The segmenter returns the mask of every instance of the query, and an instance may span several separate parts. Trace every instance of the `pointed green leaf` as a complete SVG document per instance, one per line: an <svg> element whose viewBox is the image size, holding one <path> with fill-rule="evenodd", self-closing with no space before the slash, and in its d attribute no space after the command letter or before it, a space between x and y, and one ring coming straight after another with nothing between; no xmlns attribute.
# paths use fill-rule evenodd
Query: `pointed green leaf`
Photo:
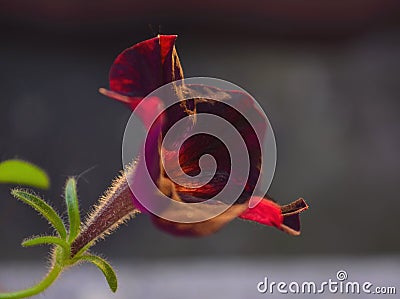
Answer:
<svg viewBox="0 0 400 299"><path fill-rule="evenodd" d="M20 160L15 159L11 160L8 160L0 163L0 183L9 183L13 184L26 185L39 188L46 189L49 187L49 179L47 175L43 170L36 166L30 163Z"/></svg>
<svg viewBox="0 0 400 299"><path fill-rule="evenodd" d="M90 262L96 265L103 273L105 277L112 292L116 292L118 284L116 275L114 271L109 263L103 259L97 256L93 255L83 255L78 259Z"/></svg>
<svg viewBox="0 0 400 299"><path fill-rule="evenodd" d="M47 244L54 245L58 245L62 247L65 251L69 251L69 246L66 241L58 237L52 236L38 236L40 237L35 237L24 240L21 245L25 247L35 246L40 245Z"/></svg>
<svg viewBox="0 0 400 299"><path fill-rule="evenodd" d="M37 211L46 219L48 220L50 224L54 227L62 239L66 239L67 233L63 222L60 217L51 206L46 203L43 199L26 191L21 190L17 189L14 189L10 192L13 196L34 208Z"/></svg>
<svg viewBox="0 0 400 299"><path fill-rule="evenodd" d="M69 178L66 184L65 191L65 200L67 205L69 221L69 235L68 239L70 242L74 240L79 233L80 229L81 220L80 219L79 205L78 200L76 188L76 182L74 178Z"/></svg>

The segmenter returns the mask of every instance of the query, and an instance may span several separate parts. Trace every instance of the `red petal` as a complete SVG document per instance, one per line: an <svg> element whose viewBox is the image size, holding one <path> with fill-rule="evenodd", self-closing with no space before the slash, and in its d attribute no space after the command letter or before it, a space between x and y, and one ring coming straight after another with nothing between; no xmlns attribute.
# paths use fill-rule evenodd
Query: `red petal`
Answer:
<svg viewBox="0 0 400 299"><path fill-rule="evenodd" d="M160 35L156 37L139 43L123 51L115 60L110 70L109 78L110 84L110 90L128 98L125 99L129 102L130 98L139 99L144 97L159 87L167 83L183 78L183 72L174 45L177 35ZM137 102L130 106L134 109L137 104Z"/></svg>
<svg viewBox="0 0 400 299"><path fill-rule="evenodd" d="M280 228L283 222L283 216L279 205L267 199L263 198L255 207L249 208L242 213L239 217L243 219L254 221L262 224L270 226L274 226ZM258 200L261 198L254 197L250 200Z"/></svg>
<svg viewBox="0 0 400 299"><path fill-rule="evenodd" d="M255 207L249 208L242 213L239 217L243 219L251 220L263 224L276 227L286 232L287 233L295 236L300 234L300 223L299 214L303 211L307 210L308 206L304 199L300 198L293 202L287 205L281 206L270 200L263 198ZM261 199L258 197L252 197L251 200L258 201Z"/></svg>

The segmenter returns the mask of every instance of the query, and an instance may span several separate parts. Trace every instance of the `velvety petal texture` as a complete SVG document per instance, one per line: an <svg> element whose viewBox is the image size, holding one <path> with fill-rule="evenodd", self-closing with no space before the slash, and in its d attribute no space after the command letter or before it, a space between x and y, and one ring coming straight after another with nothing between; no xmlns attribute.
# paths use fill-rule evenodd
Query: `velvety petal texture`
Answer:
<svg viewBox="0 0 400 299"><path fill-rule="evenodd" d="M289 205L281 206L268 198L251 197L260 175L261 151L257 136L254 129L240 113L226 104L230 101L241 111L245 110L250 112L252 123L258 126L257 132L266 132L265 123L250 99L243 92L214 89L210 88L210 98L187 100L166 109L153 127L148 121L158 110L164 100L156 98L146 98L137 113L149 131L148 146L146 146L146 161L140 160L135 173L130 179L134 180L133 185L141 186L140 172L149 167L152 178L160 191L174 200L188 203L206 200L215 196L223 189L230 175L231 166L228 150L222 142L213 136L201 134L188 138L180 148L161 148L159 142L174 123L187 116L202 113L209 113L219 116L235 126L245 142L249 154L250 164L249 173L243 173L243 177L235 177L236 182L246 188L236 202L223 213L206 221L195 223L179 223L163 219L152 214L152 220L160 229L176 235L185 236L203 236L213 233L232 220L237 217L270 226L274 226L293 235L298 235L300 231L299 213L308 208L304 200L300 199ZM116 59L110 70L110 90L100 89L100 93L125 103L133 110L150 93L163 85L183 78L183 71L175 47L176 35L161 35L139 43L123 51ZM217 169L212 179L204 186L197 188L186 187L173 183L166 174L160 162L162 154L166 163L174 163L172 157L179 153L179 165L172 165L172 168L181 169L188 175L196 176L199 171L199 159L205 154L211 154L217 162ZM143 212L147 210L133 197L134 204ZM160 196L158 192L149 189L149 198ZM249 208L249 200L260 201L255 207ZM188 124L188 131L196 125L194 121ZM224 97L223 101L209 100ZM220 204L225 204L222 198Z"/></svg>
<svg viewBox="0 0 400 299"><path fill-rule="evenodd" d="M160 35L160 36L141 42L125 50L116 58L111 68L109 76L111 90L127 96L143 98L159 87L167 83L183 78L183 73L174 45L177 36L173 35Z"/></svg>

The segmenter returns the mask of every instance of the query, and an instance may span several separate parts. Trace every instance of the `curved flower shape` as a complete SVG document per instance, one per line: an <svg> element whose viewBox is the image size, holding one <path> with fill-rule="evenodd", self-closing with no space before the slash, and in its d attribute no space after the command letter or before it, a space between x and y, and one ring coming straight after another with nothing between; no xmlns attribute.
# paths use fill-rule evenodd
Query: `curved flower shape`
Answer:
<svg viewBox="0 0 400 299"><path fill-rule="evenodd" d="M267 196L262 198L252 195L260 175L261 151L256 134L253 128L241 114L224 103L231 101L250 112L255 123L264 126L260 116L247 97L242 92L210 89L210 98L222 97L224 101L201 99L187 100L166 109L153 125L148 121L160 112L164 100L157 98L146 98L143 105L138 105L148 94L163 85L183 78L183 71L174 45L176 39L176 35L160 35L151 39L141 42L122 52L116 59L110 70L110 90L100 89L101 93L126 104L138 114L148 131L145 159L141 159L132 174L127 175L130 185L139 188L145 188L141 179L141 172L147 167L160 192L176 201L189 203L207 200L218 194L225 185L230 174L230 163L229 154L223 143L213 136L199 134L188 138L180 148L161 147L159 141L177 121L189 115L194 116L187 127L196 126L195 118L197 113L206 112L220 116L233 124L242 137L249 151L250 166L249 175L245 177L235 177L236 183L245 186L239 198L224 213L205 221L194 223L181 223L170 221L150 213L154 223L160 228L175 235L200 236L211 234L218 230L225 224L237 217L275 227L293 235L300 234L299 213L309 208L302 197L288 205L280 206ZM206 184L198 188L190 188L177 184L168 177L162 163L173 163L175 154L179 156L179 165L172 165L172 168L182 169L185 174L194 176L200 172L199 159L205 154L211 154L217 161L217 169L211 180ZM131 197L136 208L142 212L149 212L135 197L131 191ZM149 202L160 193L150 188L148 194ZM248 207L252 201L257 203L253 208ZM195 85L187 88L196 88Z"/></svg>

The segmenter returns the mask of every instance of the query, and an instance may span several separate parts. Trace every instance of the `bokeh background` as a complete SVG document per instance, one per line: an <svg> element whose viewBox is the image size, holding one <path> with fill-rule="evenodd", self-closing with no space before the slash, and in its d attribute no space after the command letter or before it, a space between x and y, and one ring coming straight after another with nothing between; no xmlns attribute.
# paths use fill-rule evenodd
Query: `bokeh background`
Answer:
<svg viewBox="0 0 400 299"><path fill-rule="evenodd" d="M219 278L239 267L250 274L255 266L281 270L280 279L308 268L309 277L323 273L334 273L335 269L317 265L356 265L361 276L369 271L376 273L375 280L385 274L399 287L399 272L388 270L385 265L400 267L398 234L400 203L398 196L400 165L400 2L387 0L309 1L188 1L98 1L91 4L76 0L0 1L0 159L19 158L36 163L50 173L51 190L37 192L61 211L65 210L61 194L67 176L79 175L79 193L82 212L87 212L121 169L121 149L123 132L131 111L97 93L98 87L108 87L108 71L114 59L123 49L157 34L179 34L176 45L186 76L209 76L228 80L244 88L257 99L268 115L276 135L278 154L277 170L269 193L282 204L303 196L308 202L311 209L302 215L303 234L299 237L291 237L271 228L236 220L215 235L200 239L181 239L164 234L153 227L147 217L139 216L93 249L127 266L140 259L140 271L154 273L147 267L163 268L171 283L154 287L164 291L164 298L179 298L177 294L167 292L193 275L205 293L192 292L186 297L207 296L207 276L217 273ZM45 261L47 248L21 249L19 241L28 236L48 231L48 226L34 212L11 197L7 184L0 187L0 289L14 282L7 274L11 271L21 279L14 284L38 280L41 272L16 271L15 264ZM256 289L249 286L249 291L226 293L212 289L217 298L252 298ZM74 293L77 298L91 298L88 293ZM125 283L129 285L128 272L121 271ZM210 265L209 271L198 266ZM188 269L200 270L187 273Z"/></svg>

